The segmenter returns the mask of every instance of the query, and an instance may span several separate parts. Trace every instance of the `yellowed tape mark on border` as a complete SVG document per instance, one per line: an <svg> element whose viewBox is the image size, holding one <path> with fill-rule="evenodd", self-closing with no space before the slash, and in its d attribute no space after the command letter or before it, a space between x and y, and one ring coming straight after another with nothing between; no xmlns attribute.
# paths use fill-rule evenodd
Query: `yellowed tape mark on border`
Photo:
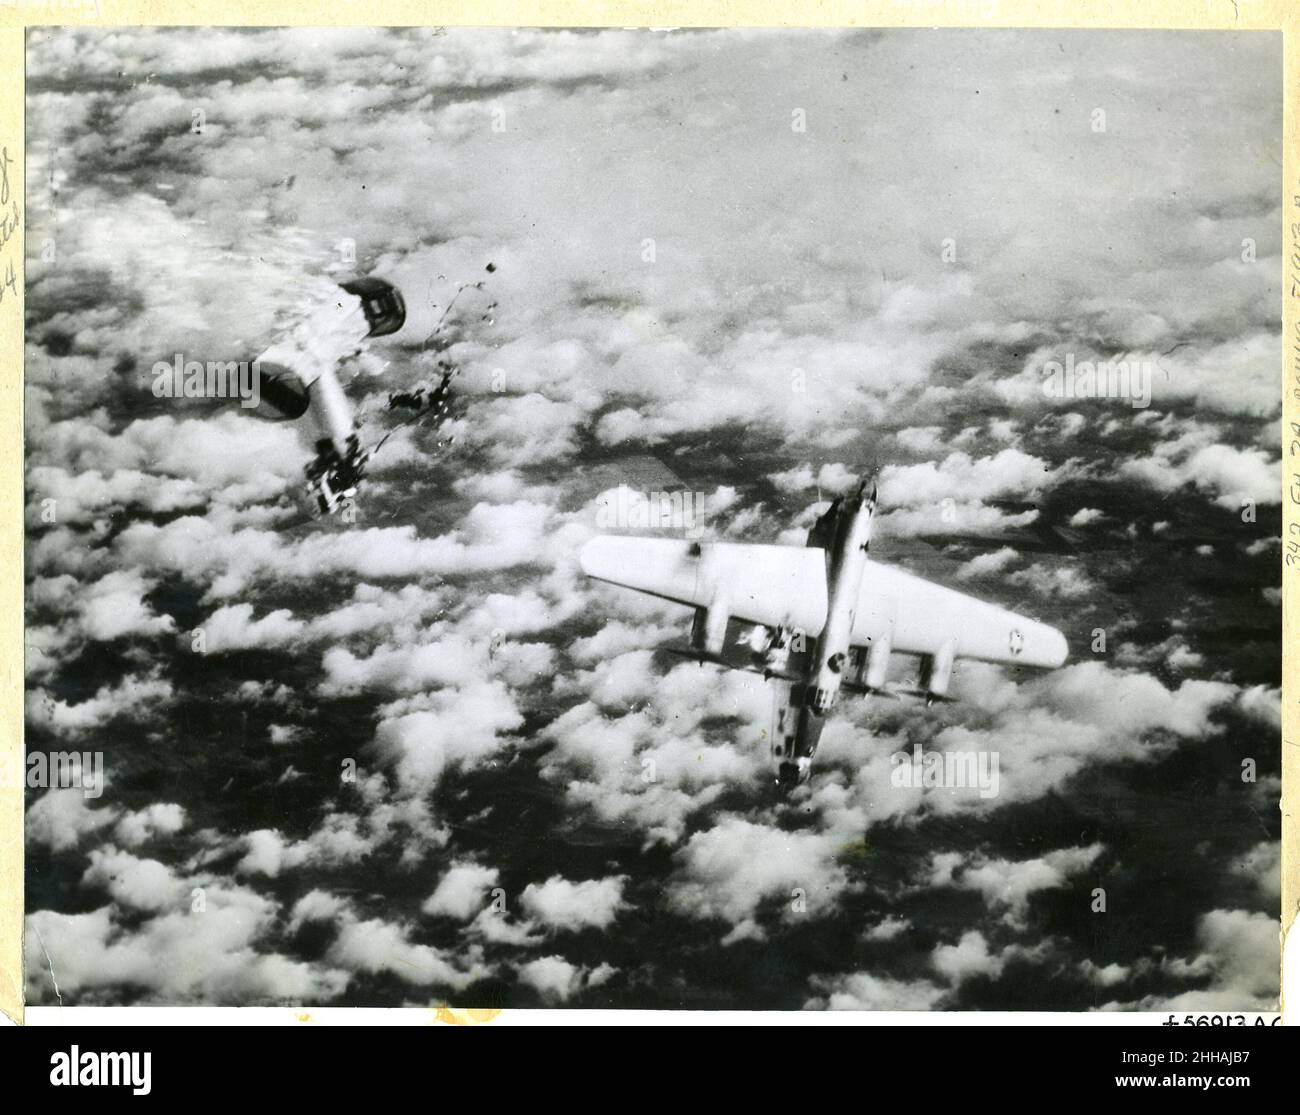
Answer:
<svg viewBox="0 0 1300 1115"><path fill-rule="evenodd" d="M17 287L0 286L0 769L21 770L23 739L23 438L22 413L23 287L24 234L21 221L15 230L8 222L2 227L9 237L0 247L0 284L13 267ZM0 1010L16 1021L22 1022L23 834L23 792L21 779L0 779ZM19 29L0 30L0 147L4 176L0 191L0 215L11 216L13 204L23 207L24 141L24 33Z"/></svg>
<svg viewBox="0 0 1300 1115"><path fill-rule="evenodd" d="M13 26L65 25L422 26L601 26L624 27L808 26L877 27L1038 27L1281 30L1296 20L1293 0L941 0L705 0L499 0L487 6L480 0L270 0L225 0L221 4L177 0L0 0L0 22Z"/></svg>
<svg viewBox="0 0 1300 1115"><path fill-rule="evenodd" d="M265 25L676 26L875 26L1149 28L1283 31L1285 78L1283 202L1283 450L1283 562L1296 542L1295 560L1281 569L1284 625L1282 847L1282 927L1292 929L1300 902L1300 789L1300 625L1294 611L1300 577L1300 113L1300 54L1296 45L1300 6L1291 0L815 0L794 5L784 0L506 0L485 7L480 0L328 0L229 0L217 5L177 0L0 0L0 143L10 152L9 181L22 206L24 27L46 25ZM22 300L20 292L0 302L0 760L21 760L23 701L22 521L23 449L21 412ZM0 1011L21 1021L23 864L21 786L0 786ZM0 271L13 259L20 277L24 250L21 229L3 246ZM1300 1012L1300 963L1291 964L1292 1012ZM1300 953L1299 932L1289 951Z"/></svg>
<svg viewBox="0 0 1300 1115"><path fill-rule="evenodd" d="M1300 827L1296 824L1300 799L1300 628L1296 614L1300 584L1300 115L1297 111L1300 94L1300 43L1296 43L1300 19L1300 7L1293 7L1287 15L1289 22L1284 35L1284 79L1283 286L1283 544L1282 593L1283 615L1282 811L1281 921L1283 936L1283 994L1284 1023L1300 1023L1300 931L1295 924L1300 903Z"/></svg>

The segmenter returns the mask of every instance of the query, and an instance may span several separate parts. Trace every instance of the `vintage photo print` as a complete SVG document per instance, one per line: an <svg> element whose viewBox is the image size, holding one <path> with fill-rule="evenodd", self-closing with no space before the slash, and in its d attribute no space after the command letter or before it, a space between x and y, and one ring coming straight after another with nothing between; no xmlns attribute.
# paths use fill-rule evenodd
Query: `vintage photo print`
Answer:
<svg viewBox="0 0 1300 1115"><path fill-rule="evenodd" d="M1042 29L49 28L27 30L24 174L6 160L4 219L25 222L25 258L3 280L13 298L25 264L25 757L6 760L25 797L24 995L29 1006L246 1006L1275 1013L1279 1000L1283 511L1283 57L1281 33Z"/></svg>

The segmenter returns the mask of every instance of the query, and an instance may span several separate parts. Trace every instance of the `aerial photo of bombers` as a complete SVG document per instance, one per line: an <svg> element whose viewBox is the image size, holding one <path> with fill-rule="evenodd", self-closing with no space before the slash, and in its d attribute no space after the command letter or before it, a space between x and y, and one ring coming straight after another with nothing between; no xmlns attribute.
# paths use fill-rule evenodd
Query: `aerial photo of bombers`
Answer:
<svg viewBox="0 0 1300 1115"><path fill-rule="evenodd" d="M1280 879L1282 535L1280 49L1275 38L1218 32L49 28L27 35L25 186L26 996L33 1005L273 1005L1105 1011L1276 1010Z"/></svg>

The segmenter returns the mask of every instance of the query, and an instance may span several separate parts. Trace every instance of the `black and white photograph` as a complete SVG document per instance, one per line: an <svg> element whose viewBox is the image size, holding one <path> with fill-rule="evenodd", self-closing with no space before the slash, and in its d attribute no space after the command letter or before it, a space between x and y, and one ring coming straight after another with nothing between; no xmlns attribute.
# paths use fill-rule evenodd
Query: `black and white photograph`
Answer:
<svg viewBox="0 0 1300 1115"><path fill-rule="evenodd" d="M29 1007L234 1007L736 1011L1274 1013L1280 1008L1283 480L1283 52L1280 32L1048 29L602 29L48 26L27 30L23 176L6 163L4 220L25 225L25 755L15 771L25 797L24 998Z"/></svg>

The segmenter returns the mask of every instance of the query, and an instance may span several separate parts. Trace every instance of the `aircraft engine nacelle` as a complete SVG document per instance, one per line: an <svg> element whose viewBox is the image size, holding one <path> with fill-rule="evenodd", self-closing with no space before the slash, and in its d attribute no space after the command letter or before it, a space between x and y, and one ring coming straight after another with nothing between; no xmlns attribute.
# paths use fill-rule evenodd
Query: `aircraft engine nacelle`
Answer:
<svg viewBox="0 0 1300 1115"><path fill-rule="evenodd" d="M406 322L406 306L400 291L388 281L372 276L359 278L339 285L343 290L358 297L369 329L367 336L376 337L388 335L398 332Z"/></svg>
<svg viewBox="0 0 1300 1115"><path fill-rule="evenodd" d="M730 618L729 609L724 599L718 596L708 606L696 608L693 619L690 644L693 651L712 656L719 656L723 650L727 626Z"/></svg>
<svg viewBox="0 0 1300 1115"><path fill-rule="evenodd" d="M754 657L759 658L765 656L774 643L774 633L763 624L755 624L745 641Z"/></svg>
<svg viewBox="0 0 1300 1115"><path fill-rule="evenodd" d="M955 658L955 644L949 642L944 645L937 654L922 656L920 664L920 688L930 697L946 697L949 689Z"/></svg>
<svg viewBox="0 0 1300 1115"><path fill-rule="evenodd" d="M756 656L757 660L762 664L765 670L775 673L784 673L788 668L791 649L790 640L774 639L765 654L760 657Z"/></svg>
<svg viewBox="0 0 1300 1115"><path fill-rule="evenodd" d="M866 654L865 665L860 678L860 685L869 690L878 691L884 688L892 650L892 639L887 635L881 635L872 642Z"/></svg>
<svg viewBox="0 0 1300 1115"><path fill-rule="evenodd" d="M272 420L292 420L302 417L308 409L310 400L308 390L302 383L298 375L281 365L261 362L256 365L258 370L259 404L252 410L255 415Z"/></svg>

